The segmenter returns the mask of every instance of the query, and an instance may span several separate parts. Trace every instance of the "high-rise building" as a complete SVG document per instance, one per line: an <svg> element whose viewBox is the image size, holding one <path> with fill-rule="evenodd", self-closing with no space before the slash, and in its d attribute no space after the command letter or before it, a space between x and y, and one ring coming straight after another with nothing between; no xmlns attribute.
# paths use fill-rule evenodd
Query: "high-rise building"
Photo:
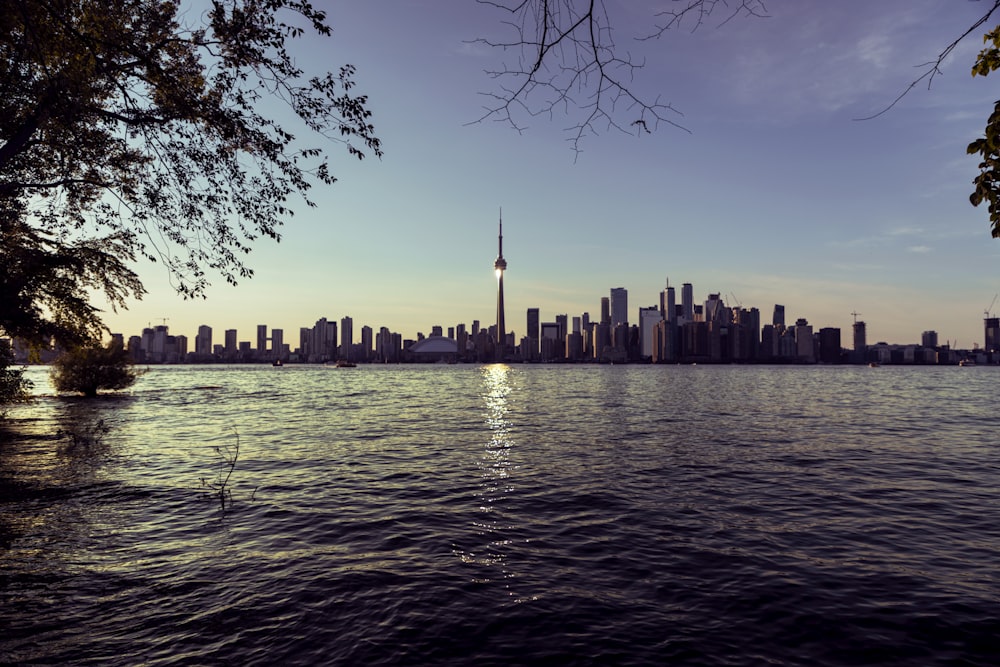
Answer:
<svg viewBox="0 0 1000 667"><path fill-rule="evenodd" d="M691 283L682 283L682 315L685 322L690 322L694 321L693 287Z"/></svg>
<svg viewBox="0 0 1000 667"><path fill-rule="evenodd" d="M936 331L924 331L921 336L921 344L924 348L935 349L938 347L938 335Z"/></svg>
<svg viewBox="0 0 1000 667"><path fill-rule="evenodd" d="M341 335L341 357L346 360L351 361L353 354L352 348L353 344L353 321L351 317L346 316L341 319L340 325Z"/></svg>
<svg viewBox="0 0 1000 667"><path fill-rule="evenodd" d="M198 329L195 342L195 355L207 357L212 355L212 327L205 325L200 325Z"/></svg>
<svg viewBox="0 0 1000 667"><path fill-rule="evenodd" d="M283 329L273 328L271 334L271 354L274 359L279 359L284 360L284 352Z"/></svg>
<svg viewBox="0 0 1000 667"><path fill-rule="evenodd" d="M372 355L373 342L374 338L374 331L369 325L363 325L361 331L361 360L366 362L370 360ZM449 338L453 338L453 335L449 335Z"/></svg>
<svg viewBox="0 0 1000 667"><path fill-rule="evenodd" d="M866 325L864 321L855 321L853 325L853 348L855 352L863 354L867 352L866 335Z"/></svg>
<svg viewBox="0 0 1000 667"><path fill-rule="evenodd" d="M609 325L611 324L610 301L609 297L601 297L601 315L600 324L604 324Z"/></svg>
<svg viewBox="0 0 1000 667"><path fill-rule="evenodd" d="M811 363L815 361L815 344L812 326L810 326L805 318L799 318L796 322L794 329L794 337L796 348L796 355L799 360Z"/></svg>
<svg viewBox="0 0 1000 667"><path fill-rule="evenodd" d="M227 355L235 355L238 348L237 333L237 329L230 329L225 331L225 350Z"/></svg>
<svg viewBox="0 0 1000 667"><path fill-rule="evenodd" d="M263 359L266 357L268 336L267 335L267 325L257 325L257 346L256 351L259 358Z"/></svg>
<svg viewBox="0 0 1000 667"><path fill-rule="evenodd" d="M676 313L675 292L673 287L669 286L669 279L665 289L660 296L660 308L663 319L671 323L675 321L676 317Z"/></svg>
<svg viewBox="0 0 1000 667"><path fill-rule="evenodd" d="M501 212L499 224L498 245L498 255L495 261L494 266L498 282L497 301L496 336L495 340L496 344L496 354L497 360L502 361L505 356L506 331L504 317L504 305L503 282L504 273L507 267L507 263L503 256L502 249L502 212Z"/></svg>
<svg viewBox="0 0 1000 667"><path fill-rule="evenodd" d="M628 324L628 294L625 288L619 287L610 289L610 309L611 323L613 327L622 324Z"/></svg>
<svg viewBox="0 0 1000 667"><path fill-rule="evenodd" d="M992 352L1000 351L1000 318L994 317L988 317L984 319L984 349L987 353Z"/></svg>
<svg viewBox="0 0 1000 667"><path fill-rule="evenodd" d="M783 305L777 304L774 307L772 321L772 325L776 326L785 326L785 309Z"/></svg>
<svg viewBox="0 0 1000 667"><path fill-rule="evenodd" d="M533 359L538 350L540 335L540 312L539 308L527 308L526 332L529 343L531 349L528 358Z"/></svg>
<svg viewBox="0 0 1000 667"><path fill-rule="evenodd" d="M639 336L640 354L644 358L653 356L654 332L657 323L663 319L660 309L654 305L647 308L639 307Z"/></svg>

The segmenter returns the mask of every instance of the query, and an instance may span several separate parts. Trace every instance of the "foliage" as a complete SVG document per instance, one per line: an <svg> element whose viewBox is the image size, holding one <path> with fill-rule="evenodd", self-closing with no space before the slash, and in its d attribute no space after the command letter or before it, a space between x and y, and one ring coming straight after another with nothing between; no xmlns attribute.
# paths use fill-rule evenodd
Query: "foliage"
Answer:
<svg viewBox="0 0 1000 667"><path fill-rule="evenodd" d="M288 199L297 196L312 206L306 194L315 182L334 183L325 149L298 141L292 130L305 130L312 138L342 142L351 156L382 155L365 96L352 93L354 68L347 64L336 72L311 77L295 63L289 45L306 34L331 35L324 13L305 0L214 0L204 6L184 8L170 0L1 0L0 5L0 207L4 229L21 229L31 243L44 243L52 256L85 264L93 276L100 272L99 262L143 257L164 262L183 296L203 296L211 269L232 283L253 273L242 260L252 241L262 236L279 239L278 226L293 213ZM283 103L293 111L295 127L285 127L261 109L274 102ZM95 245L102 254L85 254L86 244ZM93 328L85 310L81 328ZM111 282L96 285L107 292Z"/></svg>
<svg viewBox="0 0 1000 667"><path fill-rule="evenodd" d="M77 392L89 397L95 397L99 390L118 390L130 387L136 380L138 375L127 352L119 342L113 341L105 347L95 346L83 346L62 354L53 364L51 377L54 387L61 392Z"/></svg>
<svg viewBox="0 0 1000 667"><path fill-rule="evenodd" d="M0 219L0 328L7 335L41 345L47 345L54 339L61 345L72 347L99 340L103 330L99 310L89 303L93 291L102 291L114 307L123 306L129 296L140 297L143 291L137 276L124 262L134 258L120 235L79 241L58 240L48 233L32 229L16 216Z"/></svg>
<svg viewBox="0 0 1000 667"><path fill-rule="evenodd" d="M978 206L985 201L988 205L988 210L992 226L992 236L1000 239L1000 101L997 101L987 123L984 136L969 144L967 153L982 155L982 160L979 164L980 173L973 181L975 188L970 197L971 204ZM1000 26L986 34L983 39L989 46L981 51L972 70L972 75L986 76L1000 67Z"/></svg>
<svg viewBox="0 0 1000 667"><path fill-rule="evenodd" d="M13 351L7 340L0 340L0 405L15 403L27 402L30 398L29 392L32 386L31 382L23 377L23 369L11 368L14 363Z"/></svg>

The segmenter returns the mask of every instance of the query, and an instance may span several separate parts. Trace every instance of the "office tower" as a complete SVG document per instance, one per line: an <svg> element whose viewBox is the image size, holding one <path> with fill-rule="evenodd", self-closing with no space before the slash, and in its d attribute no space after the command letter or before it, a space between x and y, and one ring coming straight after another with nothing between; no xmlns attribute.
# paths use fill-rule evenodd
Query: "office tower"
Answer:
<svg viewBox="0 0 1000 667"><path fill-rule="evenodd" d="M529 338L533 339L537 342L540 336L540 312L539 308L527 308L526 333Z"/></svg>
<svg viewBox="0 0 1000 667"><path fill-rule="evenodd" d="M260 359L264 359L267 351L267 325L258 325L257 328L257 349L256 347L257 354Z"/></svg>
<svg viewBox="0 0 1000 667"><path fill-rule="evenodd" d="M478 338L481 324L479 320L473 320L472 324L471 335L474 340Z"/></svg>
<svg viewBox="0 0 1000 667"><path fill-rule="evenodd" d="M640 353L642 357L653 357L654 332L655 328L658 322L662 321L662 317L660 309L654 305L647 308L640 307L639 312L639 337Z"/></svg>
<svg viewBox="0 0 1000 667"><path fill-rule="evenodd" d="M351 317L346 316L341 319L340 325L341 335L341 355L343 359L350 361L352 358L353 332L353 321Z"/></svg>
<svg viewBox="0 0 1000 667"><path fill-rule="evenodd" d="M571 333L582 333L582 317L575 316L571 319L572 327Z"/></svg>
<svg viewBox="0 0 1000 667"><path fill-rule="evenodd" d="M724 317L723 312L724 308L724 304L720 297L720 294L710 294L704 306L705 318L705 322L720 322Z"/></svg>
<svg viewBox="0 0 1000 667"><path fill-rule="evenodd" d="M611 325L610 301L609 297L601 297L601 316L600 323L602 324Z"/></svg>
<svg viewBox="0 0 1000 667"><path fill-rule="evenodd" d="M560 341L564 341L568 333L568 317L566 314L556 315L556 322L559 327L559 333L558 338Z"/></svg>
<svg viewBox="0 0 1000 667"><path fill-rule="evenodd" d="M691 283L682 283L682 315L685 322L690 322L694 321L693 287Z"/></svg>
<svg viewBox="0 0 1000 667"><path fill-rule="evenodd" d="M235 355L238 349L237 334L237 329L230 329L225 331L225 348L227 355Z"/></svg>
<svg viewBox="0 0 1000 667"><path fill-rule="evenodd" d="M676 313L675 292L673 287L669 286L669 281L667 281L667 286L660 296L660 306L662 319L672 323L676 320Z"/></svg>
<svg viewBox="0 0 1000 667"><path fill-rule="evenodd" d="M866 336L866 325L864 321L855 321L853 325L853 332L854 352L867 353Z"/></svg>
<svg viewBox="0 0 1000 667"><path fill-rule="evenodd" d="M443 327L440 325L432 325L430 336L443 337Z"/></svg>
<svg viewBox="0 0 1000 667"><path fill-rule="evenodd" d="M205 325L200 325L198 329L195 342L195 354L201 356L211 356L212 352L212 327Z"/></svg>
<svg viewBox="0 0 1000 667"><path fill-rule="evenodd" d="M785 310L783 305L776 304L774 308L772 320L772 325L776 326L785 326Z"/></svg>
<svg viewBox="0 0 1000 667"><path fill-rule="evenodd" d="M454 340L455 338L455 327L451 325L448 329L448 332L447 337Z"/></svg>
<svg viewBox="0 0 1000 667"><path fill-rule="evenodd" d="M938 335L936 331L924 331L921 336L921 345L926 348L934 349L938 347Z"/></svg>
<svg viewBox="0 0 1000 667"><path fill-rule="evenodd" d="M611 323L613 327L622 324L628 324L628 298L626 288L611 288L610 293L610 309Z"/></svg>
<svg viewBox="0 0 1000 667"><path fill-rule="evenodd" d="M497 360L503 360L504 356L504 347L506 336L504 316L503 278L507 265L506 261L503 257L502 248L502 211L499 224L498 245L498 255L495 261L494 266L498 282L497 301L496 335L497 353Z"/></svg>

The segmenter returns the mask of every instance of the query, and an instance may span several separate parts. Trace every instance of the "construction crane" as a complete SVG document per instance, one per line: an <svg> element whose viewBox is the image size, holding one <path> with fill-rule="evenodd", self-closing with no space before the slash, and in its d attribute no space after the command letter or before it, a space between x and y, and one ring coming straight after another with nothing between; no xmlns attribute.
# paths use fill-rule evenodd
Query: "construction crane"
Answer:
<svg viewBox="0 0 1000 667"><path fill-rule="evenodd" d="M730 292L730 295L732 299L736 302L737 306L741 309L743 308L742 303L736 296L734 293Z"/></svg>
<svg viewBox="0 0 1000 667"><path fill-rule="evenodd" d="M996 294L993 298L989 306L984 311L984 318L990 318L990 312L996 302L998 297L1000 294Z"/></svg>
<svg viewBox="0 0 1000 667"><path fill-rule="evenodd" d="M851 315L853 316L854 320L854 324L857 324L857 317L861 314L854 311L852 311Z"/></svg>

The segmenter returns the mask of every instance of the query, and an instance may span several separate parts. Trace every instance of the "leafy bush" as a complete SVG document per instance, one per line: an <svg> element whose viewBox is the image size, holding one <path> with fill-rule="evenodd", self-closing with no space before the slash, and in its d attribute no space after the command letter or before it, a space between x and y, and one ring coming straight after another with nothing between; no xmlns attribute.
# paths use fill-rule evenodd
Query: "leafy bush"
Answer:
<svg viewBox="0 0 1000 667"><path fill-rule="evenodd" d="M0 340L0 404L27 402L30 398L29 392L32 386L31 382L23 377L23 369L10 367L14 362L13 350L7 340Z"/></svg>
<svg viewBox="0 0 1000 667"><path fill-rule="evenodd" d="M53 385L59 392L77 392L89 397L95 397L99 390L118 390L130 387L135 381L138 375L127 352L119 342L113 342L105 347L81 347L65 353L54 361L51 377Z"/></svg>

